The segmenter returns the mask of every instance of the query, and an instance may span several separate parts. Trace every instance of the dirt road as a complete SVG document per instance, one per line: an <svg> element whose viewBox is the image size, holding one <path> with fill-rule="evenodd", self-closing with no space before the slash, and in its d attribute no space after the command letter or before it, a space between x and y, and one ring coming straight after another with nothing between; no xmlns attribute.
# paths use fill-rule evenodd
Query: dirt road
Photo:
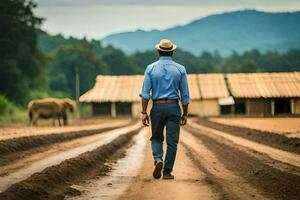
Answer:
<svg viewBox="0 0 300 200"><path fill-rule="evenodd" d="M118 199L216 199L299 199L300 191L300 173L299 162L300 156L297 154L283 151L260 144L222 132L190 122L190 125L182 130L177 159L174 171L176 178L174 181L154 180L151 176L151 172L153 168L153 162L150 153L150 149L146 150L146 158L140 174L134 179L133 183L124 195Z"/></svg>
<svg viewBox="0 0 300 200"><path fill-rule="evenodd" d="M152 178L153 162L149 142L148 142L145 154L146 154L140 173L137 177L133 179L132 183L129 188L119 199L127 199L136 200L143 199L147 200L158 199L170 200L193 199L216 199L218 195L210 185L211 184L207 181L205 173L197 169L197 167L187 155L187 150L180 144L178 148L177 160L175 164L174 173L176 180L156 180Z"/></svg>
<svg viewBox="0 0 300 200"><path fill-rule="evenodd" d="M227 129L222 129L217 125L204 123L196 119L189 121L188 125L182 129L178 152L174 170L175 180L156 180L152 178L153 163L149 141L150 133L149 128L140 129L140 124L132 124L125 127L51 144L44 151L36 152L22 159L15 160L11 163L0 166L0 187L2 191L0 199L46 199L88 200L101 199L105 200L118 199L162 199L167 200L188 199L243 199L270 199L279 200L284 199L295 200L300 198L300 156L297 145L269 145L269 141L278 141L278 136L268 133L268 142L261 138L257 139L256 133L250 137L243 128ZM292 137L285 143L296 144Z"/></svg>

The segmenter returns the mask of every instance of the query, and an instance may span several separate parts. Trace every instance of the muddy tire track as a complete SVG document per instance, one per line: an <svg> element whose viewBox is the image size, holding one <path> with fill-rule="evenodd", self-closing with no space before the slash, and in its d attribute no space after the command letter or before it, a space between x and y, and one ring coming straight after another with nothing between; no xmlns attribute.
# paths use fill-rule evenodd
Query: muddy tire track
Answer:
<svg viewBox="0 0 300 200"><path fill-rule="evenodd" d="M105 162L112 157L120 149L126 145L128 145L134 135L138 133L140 129L123 135L118 136L115 140L92 151L84 153L77 157L64 161L58 165L47 168L41 172L34 174L26 180L16 183L0 194L0 199L19 200L41 200L54 199L58 200L63 199L67 195L79 195L78 191L74 190L69 186L80 180L97 170L99 174L99 168L103 173L109 169L105 166Z"/></svg>
<svg viewBox="0 0 300 200"><path fill-rule="evenodd" d="M299 199L300 193L300 176L295 174L290 173L271 166L267 164L263 160L237 148L235 144L228 142L224 142L224 139L222 138L217 139L198 129L187 127L185 128L202 142L209 150L213 152L220 162L229 170L238 176L242 177L250 183L253 187L262 192L263 195L275 200L284 199L294 200Z"/></svg>
<svg viewBox="0 0 300 200"><path fill-rule="evenodd" d="M241 137L260 143L273 147L283 150L292 152L300 154L300 138L293 138L287 137L284 135L271 132L264 131L253 129L228 125L223 124L216 122L209 121L208 119L204 118L198 118L198 119L194 121L204 126L206 126L220 131L224 131L233 135Z"/></svg>

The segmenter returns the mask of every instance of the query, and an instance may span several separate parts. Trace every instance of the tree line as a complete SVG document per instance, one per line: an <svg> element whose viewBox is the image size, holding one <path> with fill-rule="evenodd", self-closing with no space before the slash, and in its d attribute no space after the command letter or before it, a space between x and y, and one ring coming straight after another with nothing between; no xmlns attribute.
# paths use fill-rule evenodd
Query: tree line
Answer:
<svg viewBox="0 0 300 200"><path fill-rule="evenodd" d="M44 40L61 40L60 44L47 52L48 47L44 46L44 42L40 41L39 48L51 56L50 62L47 66L49 86L50 91L55 91L75 98L75 74L77 69L80 77L80 93L82 94L94 85L95 79L98 74L111 75L143 74L145 69L150 63L155 62L158 58L156 50L135 53L127 56L123 51L112 46L103 47L99 41L82 39L81 40L72 38L67 39L60 35L54 36L44 35ZM300 50L291 50L283 54L273 51L262 53L255 49L241 54L234 52L228 57L223 57L216 51L212 53L208 52L204 52L198 56L178 48L174 53L174 59L185 66L188 73L237 73L266 72L300 71Z"/></svg>
<svg viewBox="0 0 300 200"><path fill-rule="evenodd" d="M75 98L75 76L77 72L80 78L80 93L82 94L94 85L95 79L98 74L111 75L138 74L143 74L147 65L157 60L158 56L155 50L140 52L128 55L121 50L111 46L104 47L100 41L94 40L80 39L72 37L66 38L61 35L50 35L40 29L43 19L35 16L32 11L37 5L30 0L4 0L0 2L0 96L4 97L15 104L21 105L25 105L30 99L50 96ZM291 50L285 53L281 54L275 51L271 51L262 53L256 49L239 54L235 51L228 57L221 56L218 51L210 52L204 52L199 55L196 55L178 48L174 54L174 59L185 66L188 73L212 73L263 72L286 71L300 71L300 50Z"/></svg>

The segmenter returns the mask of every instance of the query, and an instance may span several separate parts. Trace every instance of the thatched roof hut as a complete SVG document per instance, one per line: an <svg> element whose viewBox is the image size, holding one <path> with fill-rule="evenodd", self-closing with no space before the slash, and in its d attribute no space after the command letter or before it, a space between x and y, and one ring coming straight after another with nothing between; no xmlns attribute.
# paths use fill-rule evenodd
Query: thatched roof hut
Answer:
<svg viewBox="0 0 300 200"><path fill-rule="evenodd" d="M283 112L294 114L300 112L300 72L286 72L284 73L254 73L216 74L189 74L188 78L191 101L190 108L190 113L195 115L206 116L218 115L222 113L238 113L258 115L272 115ZM118 114L129 114L134 116L138 116L141 109L139 93L140 93L143 81L143 75L129 75L115 76L97 75L95 86L80 97L80 102L92 103L93 110L94 114L105 114L115 116Z"/></svg>
<svg viewBox="0 0 300 200"><path fill-rule="evenodd" d="M273 115L279 113L300 113L299 103L300 91L300 77L299 72L281 72L279 73L245 73L227 74L226 76L230 92L231 92L232 96L236 99L236 103L240 105L241 110L250 115Z"/></svg>

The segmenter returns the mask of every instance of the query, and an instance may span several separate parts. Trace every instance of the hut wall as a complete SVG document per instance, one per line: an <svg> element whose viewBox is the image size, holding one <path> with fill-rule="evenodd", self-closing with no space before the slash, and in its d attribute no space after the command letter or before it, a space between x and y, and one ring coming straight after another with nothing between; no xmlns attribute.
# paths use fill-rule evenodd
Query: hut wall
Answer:
<svg viewBox="0 0 300 200"><path fill-rule="evenodd" d="M139 117L140 116L141 108L141 103L139 102L133 102L131 108L132 117Z"/></svg>
<svg viewBox="0 0 300 200"><path fill-rule="evenodd" d="M139 101L137 102L133 102L131 107L131 111L132 117L139 117L141 116L142 106L141 102ZM148 104L147 111L147 112L150 116L150 112L152 107L152 101L150 100Z"/></svg>
<svg viewBox="0 0 300 200"><path fill-rule="evenodd" d="M233 113L236 114L240 115L241 113L242 115L246 114L246 99L242 99L239 98L235 99L235 103L233 107Z"/></svg>
<svg viewBox="0 0 300 200"><path fill-rule="evenodd" d="M228 114L226 115L234 113L234 106L232 105L224 105L220 106L220 114L223 115L223 114L225 115Z"/></svg>
<svg viewBox="0 0 300 200"><path fill-rule="evenodd" d="M119 115L132 115L132 103L126 102L116 102L116 113L117 117Z"/></svg>
<svg viewBox="0 0 300 200"><path fill-rule="evenodd" d="M192 100L190 104L189 105L189 113L190 115L194 115L201 116L201 101L199 100Z"/></svg>
<svg viewBox="0 0 300 200"><path fill-rule="evenodd" d="M216 116L220 114L220 108L218 102L218 100L216 99L206 99L208 100L203 100L203 112L204 116Z"/></svg>
<svg viewBox="0 0 300 200"><path fill-rule="evenodd" d="M300 98L295 98L297 99L292 99L293 101L294 110L294 114L300 114Z"/></svg>
<svg viewBox="0 0 300 200"><path fill-rule="evenodd" d="M263 116L271 115L271 100L269 99L247 99L246 102L246 111L248 115Z"/></svg>
<svg viewBox="0 0 300 200"><path fill-rule="evenodd" d="M275 114L291 114L292 112L292 108L291 110L292 104L292 102L290 98L275 98L274 101Z"/></svg>
<svg viewBox="0 0 300 200"><path fill-rule="evenodd" d="M218 101L217 99L206 99L202 100L195 100L191 101L190 105L189 106L189 112L191 115L206 116L216 116L220 114L220 110L219 106Z"/></svg>
<svg viewBox="0 0 300 200"><path fill-rule="evenodd" d="M94 116L112 115L111 114L111 104L110 102L107 102L103 103L92 103L92 112Z"/></svg>

